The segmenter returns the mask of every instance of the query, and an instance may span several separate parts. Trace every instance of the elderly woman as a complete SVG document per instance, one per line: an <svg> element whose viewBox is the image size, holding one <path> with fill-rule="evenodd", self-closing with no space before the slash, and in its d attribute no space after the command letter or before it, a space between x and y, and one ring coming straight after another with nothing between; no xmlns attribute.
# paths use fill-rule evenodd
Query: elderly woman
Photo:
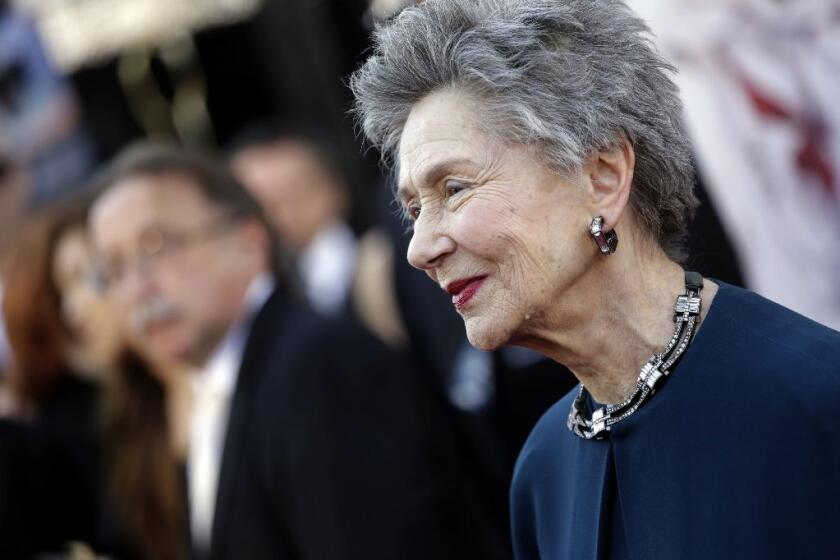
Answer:
<svg viewBox="0 0 840 560"><path fill-rule="evenodd" d="M536 349L573 370L581 386L551 408L534 429L519 458L511 491L514 549L518 559L823 558L837 553L832 527L840 517L840 334L749 292L682 270L680 244L697 202L692 191L692 166L671 69L652 48L644 23L617 0L429 0L404 11L377 31L374 52L352 79L360 119L368 138L399 166L398 197L414 227L407 258L450 294L472 344L484 350L511 343Z"/></svg>

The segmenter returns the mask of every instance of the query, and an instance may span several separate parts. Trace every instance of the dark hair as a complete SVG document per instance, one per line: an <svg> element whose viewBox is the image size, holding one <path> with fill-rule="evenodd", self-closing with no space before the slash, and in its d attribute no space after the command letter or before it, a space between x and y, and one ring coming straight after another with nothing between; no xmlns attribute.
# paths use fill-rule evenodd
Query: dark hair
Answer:
<svg viewBox="0 0 840 560"><path fill-rule="evenodd" d="M147 560L182 560L187 558L187 541L184 530L185 511L177 458L171 444L171 424L167 410L167 398L165 386L152 372L150 364L133 351L126 349L119 358L106 394L104 413L109 455L111 503L129 544Z"/></svg>
<svg viewBox="0 0 840 560"><path fill-rule="evenodd" d="M76 227L83 228L85 223L85 205L77 201L43 209L29 217L17 242L13 248L4 273L3 315L13 358L9 381L11 389L23 405L37 407L59 380L71 371L65 358L64 346L72 334L61 317L61 295L52 275L52 263L58 242L64 234Z"/></svg>
<svg viewBox="0 0 840 560"><path fill-rule="evenodd" d="M121 180L138 176L179 175L191 180L208 201L227 213L229 217L240 220L255 219L262 225L269 239L269 249L268 262L278 287L288 290L289 283L285 258L275 229L261 206L225 167L206 154L165 143L143 141L132 145L125 149L100 172L93 181L92 188L98 198Z"/></svg>

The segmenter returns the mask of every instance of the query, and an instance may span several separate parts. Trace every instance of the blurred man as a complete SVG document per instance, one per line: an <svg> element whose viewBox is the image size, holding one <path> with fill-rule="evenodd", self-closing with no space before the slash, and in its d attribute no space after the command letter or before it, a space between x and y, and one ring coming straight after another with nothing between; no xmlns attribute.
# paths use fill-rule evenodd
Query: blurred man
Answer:
<svg viewBox="0 0 840 560"><path fill-rule="evenodd" d="M121 156L103 176L89 223L103 262L103 283L121 307L135 334L152 351L195 368L195 397L187 465L190 523L195 557L214 559L290 559L337 560L495 558L473 542L472 528L480 524L482 499L460 461L446 418L399 355L389 351L349 319L325 321L292 302L283 289L271 227L254 200L225 171L197 156L169 148L138 147Z"/></svg>
<svg viewBox="0 0 840 560"><path fill-rule="evenodd" d="M207 553L211 546L215 512L225 509L218 502L230 499L239 458L226 451L247 435L246 407L250 404L252 385L270 364L264 363L266 350L247 343L256 316L263 315L262 323L277 311L281 298L272 261L272 236L258 205L234 182L198 157L149 146L129 153L115 164L103 181L105 188L92 209L91 224L96 245L103 258L103 278L136 338L161 359L184 364L195 369L191 438L187 460L191 532L196 548ZM252 367L242 368L247 357Z"/></svg>
<svg viewBox="0 0 840 560"><path fill-rule="evenodd" d="M278 136L248 143L237 150L231 162L234 173L266 210L278 230L283 244L295 257L297 273L308 300L315 310L325 315L335 315L345 309L353 278L356 258L356 241L352 231L344 222L348 206L347 187L338 166L326 145L298 136Z"/></svg>

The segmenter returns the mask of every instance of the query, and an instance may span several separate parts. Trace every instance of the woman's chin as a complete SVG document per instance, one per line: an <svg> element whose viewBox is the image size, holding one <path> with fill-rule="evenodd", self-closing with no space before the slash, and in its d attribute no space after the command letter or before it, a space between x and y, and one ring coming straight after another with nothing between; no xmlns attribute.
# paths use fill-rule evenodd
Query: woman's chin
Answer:
<svg viewBox="0 0 840 560"><path fill-rule="evenodd" d="M480 350L485 351L491 351L503 346L509 341L511 334L498 322L490 321L480 317L472 317L465 320L465 325L467 337L471 345Z"/></svg>

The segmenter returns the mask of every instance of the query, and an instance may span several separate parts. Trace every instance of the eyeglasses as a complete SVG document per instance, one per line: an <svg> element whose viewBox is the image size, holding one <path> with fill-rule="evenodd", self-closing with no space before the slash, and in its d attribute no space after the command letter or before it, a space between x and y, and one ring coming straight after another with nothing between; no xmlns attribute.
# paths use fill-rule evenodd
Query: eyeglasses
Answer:
<svg viewBox="0 0 840 560"><path fill-rule="evenodd" d="M101 291L107 291L123 284L131 271L156 270L162 263L192 247L211 240L227 232L236 223L236 216L225 215L210 222L189 230L177 232L154 227L150 227L142 232L137 241L138 250L136 255L126 259L100 260L97 264L92 284Z"/></svg>

